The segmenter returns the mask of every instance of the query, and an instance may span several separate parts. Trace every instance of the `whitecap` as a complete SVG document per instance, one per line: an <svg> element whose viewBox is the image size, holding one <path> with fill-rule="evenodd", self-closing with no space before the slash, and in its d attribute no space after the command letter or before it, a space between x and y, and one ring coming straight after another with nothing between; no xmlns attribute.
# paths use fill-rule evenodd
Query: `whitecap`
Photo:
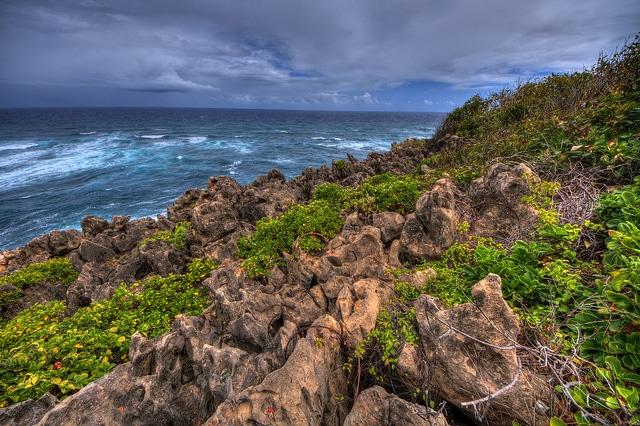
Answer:
<svg viewBox="0 0 640 426"><path fill-rule="evenodd" d="M236 167L242 163L242 160L235 160L237 161L233 161L232 165L229 168L229 174L234 175L236 175L237 174Z"/></svg>
<svg viewBox="0 0 640 426"><path fill-rule="evenodd" d="M320 136L316 137L313 137L310 139L315 140L324 140L327 138Z"/></svg>
<svg viewBox="0 0 640 426"><path fill-rule="evenodd" d="M183 159L183 156L179 155L175 158L177 158L179 160Z"/></svg>
<svg viewBox="0 0 640 426"><path fill-rule="evenodd" d="M279 133L290 133L286 130L279 130Z"/></svg>
<svg viewBox="0 0 640 426"><path fill-rule="evenodd" d="M188 137L188 142L191 143L198 143L203 142L207 140L207 137L205 136L191 136L193 137Z"/></svg>
<svg viewBox="0 0 640 426"><path fill-rule="evenodd" d="M139 138L146 139L160 139L166 136L167 135L161 134L150 134L148 135L143 135L139 136Z"/></svg>
<svg viewBox="0 0 640 426"><path fill-rule="evenodd" d="M333 138L332 139L332 140L337 141L344 141L344 139L342 138L335 137Z"/></svg>
<svg viewBox="0 0 640 426"><path fill-rule="evenodd" d="M21 144L15 143L17 144L9 144L0 146L0 151L11 150L22 150L30 148L39 145L35 143L31 143Z"/></svg>
<svg viewBox="0 0 640 426"><path fill-rule="evenodd" d="M78 134L83 135L92 135L96 134L96 131L90 131L88 132L81 132Z"/></svg>

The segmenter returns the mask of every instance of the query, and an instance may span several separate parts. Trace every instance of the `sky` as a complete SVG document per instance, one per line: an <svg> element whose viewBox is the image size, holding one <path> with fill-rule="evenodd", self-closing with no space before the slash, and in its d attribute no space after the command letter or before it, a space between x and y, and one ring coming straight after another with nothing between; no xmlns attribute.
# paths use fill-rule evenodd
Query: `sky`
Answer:
<svg viewBox="0 0 640 426"><path fill-rule="evenodd" d="M611 54L620 49L640 31L640 0L185 0L1 0L0 5L0 107L53 107L108 106L248 108L449 112L475 94L485 95L521 81L544 77L552 73L581 71L595 64L600 54Z"/></svg>

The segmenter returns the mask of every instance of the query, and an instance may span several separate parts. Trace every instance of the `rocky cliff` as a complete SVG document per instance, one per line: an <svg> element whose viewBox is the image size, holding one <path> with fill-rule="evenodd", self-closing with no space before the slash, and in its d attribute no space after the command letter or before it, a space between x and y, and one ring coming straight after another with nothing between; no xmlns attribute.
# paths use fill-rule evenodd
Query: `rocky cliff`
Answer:
<svg viewBox="0 0 640 426"><path fill-rule="evenodd" d="M2 256L4 275L49 258L68 257L81 275L65 290L48 283L26 290L21 300L4 308L3 316L11 316L32 304L59 298L66 300L66 315L72 315L81 307L110 297L120 283L131 283L153 274L182 273L191 257L212 259L219 265L203 282L212 303L199 316L177 316L171 332L150 340L137 333L131 338L129 361L60 402L51 394L0 409L1 424L80 425L162 425L293 424L300 425L449 424L451 412L478 424L547 424L559 408L552 389L521 357L519 341L520 323L502 297L500 276L490 275L473 287L473 299L447 310L435 297L423 295L414 303L420 342L398 349L398 367L392 372L405 382L418 383L421 389L428 389L440 405L419 404L402 397L408 389L391 389L359 381L357 352L375 325L379 313L394 295L394 272L405 264L438 257L464 235L456 227L464 219L474 234L498 239L521 234L536 224L538 211L521 201L535 177L525 165L494 164L463 193L446 174L420 197L412 214L385 212L368 215L344 212L342 231L319 253L309 254L294 243L291 255L284 254L286 266L274 266L266 278L250 278L236 254L240 237L251 235L259 218L280 215L293 203L307 203L317 186L329 182L351 187L374 175L387 172L402 174L414 171L424 158L474 141L449 135L436 141L406 141L384 154L372 153L362 163L349 155L349 161L307 170L289 182L275 169L245 187L228 177L209 178L206 188L189 190L168 208L166 217L141 219L84 217L80 231L54 231ZM173 230L179 221L193 224L184 250L162 240L139 244L159 231ZM430 273L412 273L402 278L418 287L429 279Z"/></svg>

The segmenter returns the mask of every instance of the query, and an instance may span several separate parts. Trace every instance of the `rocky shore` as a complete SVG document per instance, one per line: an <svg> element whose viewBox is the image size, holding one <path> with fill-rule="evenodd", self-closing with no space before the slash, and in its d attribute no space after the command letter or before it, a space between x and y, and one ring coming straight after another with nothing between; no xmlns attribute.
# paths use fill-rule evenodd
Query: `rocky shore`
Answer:
<svg viewBox="0 0 640 426"><path fill-rule="evenodd" d="M406 345L400 349L395 374L437 394L443 403L432 407L409 402L393 389L350 383L345 363L376 325L377 315L393 295L393 270L424 259L436 259L463 235L455 228L462 219L470 224L470 233L499 239L525 232L537 224L538 211L520 201L536 178L525 165L494 164L463 193L446 174L417 201L415 212L405 215L389 212L370 215L344 214L344 229L319 253L311 255L294 244L292 255L285 254L286 267L274 266L267 279L251 279L241 267L243 260L236 256L238 238L252 233L259 218L280 215L292 203L307 203L317 186L331 181L348 187L380 173L406 174L416 170L422 159L475 141L452 136L430 141L408 141L394 145L390 153L372 153L361 162L350 156L346 163L308 169L289 182L277 169L243 187L229 177L210 178L205 189L190 189L167 208L167 215L144 219L84 217L81 230L54 231L2 256L1 274L8 274L35 262L67 256L81 275L68 287L50 283L25 289L21 300L5 308L2 315L9 318L31 305L55 299L67 300L67 316L93 302L109 298L120 283L132 283L152 274L183 273L190 257L208 258L220 265L203 281L213 303L198 316L177 316L171 332L150 340L137 333L131 338L129 361L61 402L50 394L0 410L0 425L258 425L281 424L310 425L446 425L452 420L444 414L454 411L471 423L501 425L547 424L560 408L552 387L521 358L519 338L521 324L502 296L500 276L491 274L473 286L473 300L447 310L437 298L422 294L414 304L420 337L417 347ZM178 222L190 222L194 232L187 234L187 249L179 249L162 239L138 246L159 231L172 230ZM429 272L406 274L401 279L420 287L429 277Z"/></svg>

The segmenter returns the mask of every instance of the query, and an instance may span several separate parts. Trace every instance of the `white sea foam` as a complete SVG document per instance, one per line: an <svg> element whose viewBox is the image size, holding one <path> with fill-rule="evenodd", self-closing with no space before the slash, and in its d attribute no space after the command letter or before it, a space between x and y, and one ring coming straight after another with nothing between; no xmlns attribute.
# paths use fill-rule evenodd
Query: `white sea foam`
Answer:
<svg viewBox="0 0 640 426"><path fill-rule="evenodd" d="M279 156L277 158L277 163L295 163L296 161L296 159Z"/></svg>
<svg viewBox="0 0 640 426"><path fill-rule="evenodd" d="M178 155L176 158L179 160L183 159L183 156L182 155Z"/></svg>
<svg viewBox="0 0 640 426"><path fill-rule="evenodd" d="M139 136L139 138L146 139L160 139L166 136L167 135L161 134L150 134L148 135L143 135Z"/></svg>
<svg viewBox="0 0 640 426"><path fill-rule="evenodd" d="M318 137L312 137L311 140L324 140L327 138L320 136L316 136Z"/></svg>
<svg viewBox="0 0 640 426"><path fill-rule="evenodd" d="M91 135L96 134L96 131L90 131L88 132L81 132L78 134L83 135Z"/></svg>
<svg viewBox="0 0 640 426"><path fill-rule="evenodd" d="M188 142L191 143L198 143L203 142L207 140L207 137L205 136L193 136L188 138Z"/></svg>
<svg viewBox="0 0 640 426"><path fill-rule="evenodd" d="M0 151L17 150L22 150L39 145L35 143L10 143L12 144L0 145Z"/></svg>
<svg viewBox="0 0 640 426"><path fill-rule="evenodd" d="M237 173L237 165L238 167L241 163L242 165L242 160L237 160L232 163L228 170L231 175L236 175Z"/></svg>

